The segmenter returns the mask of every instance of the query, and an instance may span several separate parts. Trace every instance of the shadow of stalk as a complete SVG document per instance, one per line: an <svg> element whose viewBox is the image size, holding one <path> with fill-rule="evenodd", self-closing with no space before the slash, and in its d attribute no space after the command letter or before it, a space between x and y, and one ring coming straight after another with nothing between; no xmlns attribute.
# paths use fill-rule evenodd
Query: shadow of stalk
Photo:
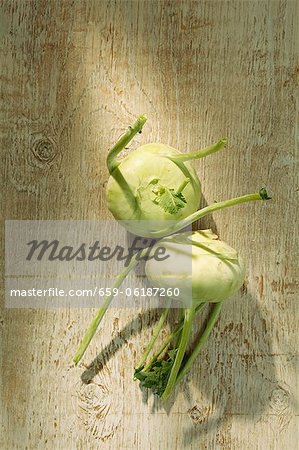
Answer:
<svg viewBox="0 0 299 450"><path fill-rule="evenodd" d="M105 364L120 350L123 345L127 344L129 338L141 332L141 330L153 326L156 321L158 321L161 311L160 309L151 309L149 310L138 314L138 316L129 322L102 350L81 375L81 381L85 384L91 383L96 375L100 372Z"/></svg>

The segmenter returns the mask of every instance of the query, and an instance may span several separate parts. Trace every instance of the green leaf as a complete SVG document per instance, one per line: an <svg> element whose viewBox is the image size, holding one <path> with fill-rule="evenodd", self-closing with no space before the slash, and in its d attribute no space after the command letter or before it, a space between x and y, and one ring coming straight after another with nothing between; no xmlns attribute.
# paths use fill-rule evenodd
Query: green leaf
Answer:
<svg viewBox="0 0 299 450"><path fill-rule="evenodd" d="M265 187L264 187L262 188L261 188L259 192L261 199L266 200L270 200L271 198L268 194Z"/></svg>
<svg viewBox="0 0 299 450"><path fill-rule="evenodd" d="M153 201L154 203L158 205L166 212L172 214L176 214L180 209L184 208L187 202L181 191L176 193L174 189L170 189L161 185L159 185L152 190L152 191L156 196Z"/></svg>
<svg viewBox="0 0 299 450"><path fill-rule="evenodd" d="M146 372L142 370L134 372L134 377L140 381L142 387L150 389L159 396L162 396L167 384L168 378L176 355L177 349L173 349L168 352L168 356L166 360L156 360Z"/></svg>

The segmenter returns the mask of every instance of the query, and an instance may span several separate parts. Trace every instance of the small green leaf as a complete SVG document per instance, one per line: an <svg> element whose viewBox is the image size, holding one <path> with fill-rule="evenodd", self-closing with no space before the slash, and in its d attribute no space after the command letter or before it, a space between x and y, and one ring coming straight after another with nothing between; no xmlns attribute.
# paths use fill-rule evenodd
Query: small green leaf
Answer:
<svg viewBox="0 0 299 450"><path fill-rule="evenodd" d="M157 185L152 191L155 195L153 202L158 205L166 212L172 214L176 214L180 209L184 208L187 202L182 192L175 192L174 188L173 190L161 185Z"/></svg>
<svg viewBox="0 0 299 450"><path fill-rule="evenodd" d="M136 371L135 370L134 377L140 381L142 387L150 389L159 396L163 396L162 395L166 387L170 372L176 355L177 349L173 349L168 352L168 356L166 360L156 360L146 372L142 370Z"/></svg>
<svg viewBox="0 0 299 450"><path fill-rule="evenodd" d="M261 199L266 200L270 200L271 198L268 194L265 187L264 187L262 188L261 188L259 192Z"/></svg>

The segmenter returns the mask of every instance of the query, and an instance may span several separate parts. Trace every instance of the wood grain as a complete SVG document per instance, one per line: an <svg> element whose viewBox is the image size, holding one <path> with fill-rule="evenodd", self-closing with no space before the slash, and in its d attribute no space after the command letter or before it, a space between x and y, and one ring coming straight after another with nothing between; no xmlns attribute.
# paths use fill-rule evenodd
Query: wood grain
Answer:
<svg viewBox="0 0 299 450"><path fill-rule="evenodd" d="M94 314L94 310L50 310L4 309L4 300L0 320L2 336L2 376L1 449L143 449L224 449L281 449L296 450L298 443L298 377L296 373L296 351L298 347L298 87L299 83L298 38L298 2L285 0L235 1L202 1L2 0L0 32L1 48L1 144L2 219L110 219L105 200L105 187L108 177L105 161L107 150L138 114L146 112L149 118L142 134L137 137L131 147L150 141L165 142L183 151L201 148L227 135L229 139L228 149L195 164L203 185L204 200L208 203L251 192L266 184L274 199L266 204L249 204L218 213L200 225L213 224L214 230L245 257L248 276L244 290L228 302L207 345L186 380L166 404L143 393L132 379L133 366L148 338L157 313L111 309L79 368L73 368L72 357L81 337Z"/></svg>

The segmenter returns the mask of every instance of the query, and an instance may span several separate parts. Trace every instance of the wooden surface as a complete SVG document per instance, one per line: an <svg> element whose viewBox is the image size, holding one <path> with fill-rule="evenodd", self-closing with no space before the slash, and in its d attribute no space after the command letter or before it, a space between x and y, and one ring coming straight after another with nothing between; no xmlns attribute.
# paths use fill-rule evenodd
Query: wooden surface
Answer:
<svg viewBox="0 0 299 450"><path fill-rule="evenodd" d="M207 203L255 191L265 184L273 196L272 202L244 205L218 213L200 226L212 225L221 237L240 251L247 263L247 281L243 291L228 301L208 343L185 381L166 404L143 393L132 379L133 365L150 335L150 330L157 316L155 311L110 310L80 366L75 368L72 363L73 354L95 311L87 309L75 310L9 310L2 308L0 323L2 334L2 375L1 449L104 449L153 449L296 450L298 443L298 378L296 374L296 349L298 345L298 116L298 2L285 0L253 1L91 1L1 0L1 145L2 213L4 219L91 219L110 218L105 201L105 186L108 177L105 161L107 150L138 114L145 112L149 118L142 134L137 137L131 147L151 141L164 142L184 151L199 149L227 135L229 139L228 149L195 164L202 182L204 196Z"/></svg>

